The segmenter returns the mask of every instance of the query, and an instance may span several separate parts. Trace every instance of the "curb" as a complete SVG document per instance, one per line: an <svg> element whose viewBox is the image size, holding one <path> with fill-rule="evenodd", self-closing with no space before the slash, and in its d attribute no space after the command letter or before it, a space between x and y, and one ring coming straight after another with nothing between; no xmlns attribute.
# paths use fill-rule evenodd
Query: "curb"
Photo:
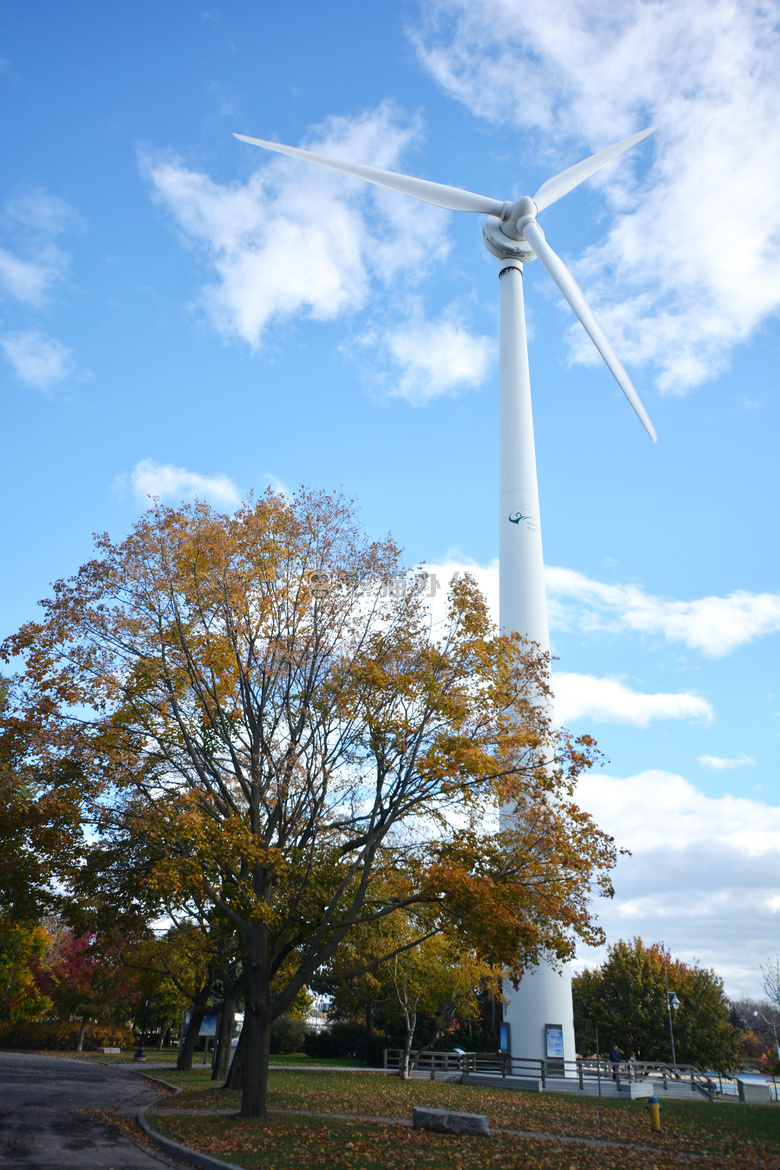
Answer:
<svg viewBox="0 0 780 1170"><path fill-rule="evenodd" d="M146 1117L146 1109L155 1108L153 1104L141 1108L137 1115L137 1120L147 1138L164 1151L185 1163L201 1170L245 1170L235 1164L229 1163L184 1146L152 1129ZM137 1069L135 1075L173 1091L176 1096L182 1091L181 1087Z"/></svg>
<svg viewBox="0 0 780 1170"><path fill-rule="evenodd" d="M201 1170L244 1170L244 1168L215 1158L181 1145L153 1130L146 1119L146 1110L153 1106L147 1106L138 1111L137 1120L147 1137L164 1151L184 1162Z"/></svg>

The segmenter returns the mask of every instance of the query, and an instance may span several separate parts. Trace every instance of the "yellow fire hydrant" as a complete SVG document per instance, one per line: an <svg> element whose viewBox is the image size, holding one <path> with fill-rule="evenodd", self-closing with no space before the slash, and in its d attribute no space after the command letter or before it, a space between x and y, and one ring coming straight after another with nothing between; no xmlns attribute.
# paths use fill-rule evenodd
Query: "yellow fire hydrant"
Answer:
<svg viewBox="0 0 780 1170"><path fill-rule="evenodd" d="M648 1098L647 1108L650 1114L651 1130L657 1132L661 1132L661 1120L660 1118L661 1106L656 1096L652 1096Z"/></svg>

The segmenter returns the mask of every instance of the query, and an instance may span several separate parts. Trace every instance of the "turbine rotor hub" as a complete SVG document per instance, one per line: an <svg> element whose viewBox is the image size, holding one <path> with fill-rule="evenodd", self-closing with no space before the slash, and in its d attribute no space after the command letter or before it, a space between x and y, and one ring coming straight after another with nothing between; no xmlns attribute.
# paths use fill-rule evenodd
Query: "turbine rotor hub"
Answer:
<svg viewBox="0 0 780 1170"><path fill-rule="evenodd" d="M512 203L504 202L500 220L502 233L513 240L522 240L522 225L519 221L527 221L538 214L538 208L534 200L527 196L522 196Z"/></svg>
<svg viewBox="0 0 780 1170"><path fill-rule="evenodd" d="M534 200L527 196L523 196L514 201L510 209L510 213L507 218L514 222L523 217L535 217L538 213L538 208Z"/></svg>

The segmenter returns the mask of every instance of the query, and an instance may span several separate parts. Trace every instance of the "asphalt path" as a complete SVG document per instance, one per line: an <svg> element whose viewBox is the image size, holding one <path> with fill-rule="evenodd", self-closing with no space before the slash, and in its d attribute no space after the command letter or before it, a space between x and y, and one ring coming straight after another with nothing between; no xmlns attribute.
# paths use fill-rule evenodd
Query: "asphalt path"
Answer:
<svg viewBox="0 0 780 1170"><path fill-rule="evenodd" d="M125 1069L95 1064L87 1061L0 1052L0 1170L57 1170L101 1167L105 1170L181 1170L183 1164L125 1134L110 1118L135 1118L139 1109L160 1097L160 1091L141 1077Z"/></svg>

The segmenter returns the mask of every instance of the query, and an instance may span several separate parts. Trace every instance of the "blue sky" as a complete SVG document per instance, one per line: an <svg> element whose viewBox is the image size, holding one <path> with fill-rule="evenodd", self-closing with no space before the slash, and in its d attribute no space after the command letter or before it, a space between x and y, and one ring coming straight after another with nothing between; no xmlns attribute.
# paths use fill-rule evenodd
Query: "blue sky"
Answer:
<svg viewBox="0 0 780 1170"><path fill-rule="evenodd" d="M508 199L535 191L546 178L625 135L655 123L660 132L540 216L550 242L572 267L643 398L660 438L655 448L538 263L525 276L544 545L560 716L575 730L593 732L611 762L582 788L581 799L633 854L617 870L615 902L600 908L610 940L639 934L720 971L732 995L760 993L759 964L778 952L778 745L778 305L780 286L777 6L722 0L689 5L625 3L609 14L596 0L552 0L533 11L516 0L299 3L36 2L6 6L0 18L0 77L4 164L0 200L0 380L4 402L2 632L33 616L37 599L90 555L92 532L125 533L153 493L172 503L198 494L225 508L268 484L342 487L357 498L368 531L395 534L412 562L426 560L447 576L471 566L492 598L497 584L497 278L474 215L448 213L235 141L233 131L310 147Z"/></svg>

